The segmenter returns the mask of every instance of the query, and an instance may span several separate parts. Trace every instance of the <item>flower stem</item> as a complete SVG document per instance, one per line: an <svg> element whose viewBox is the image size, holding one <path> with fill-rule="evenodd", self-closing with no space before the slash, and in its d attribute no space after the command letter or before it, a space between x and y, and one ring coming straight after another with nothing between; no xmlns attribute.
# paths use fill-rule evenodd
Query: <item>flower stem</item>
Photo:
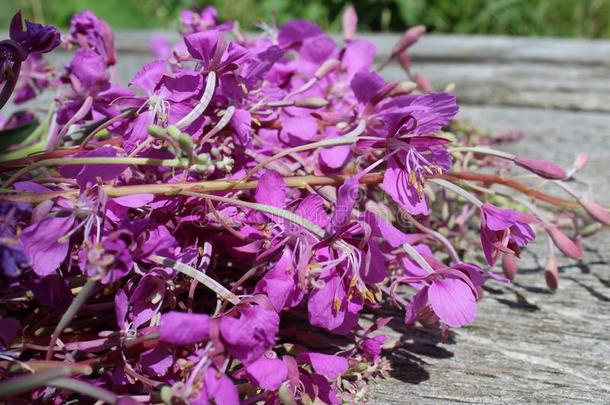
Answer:
<svg viewBox="0 0 610 405"><path fill-rule="evenodd" d="M196 280L210 289L223 299L228 301L235 305L239 304L239 299L230 291L215 280L208 276L203 272L196 269L184 263L179 262L166 257L152 255L147 258L158 264L170 267L175 270L188 276Z"/></svg>
<svg viewBox="0 0 610 405"><path fill-rule="evenodd" d="M95 290L98 283L98 279L88 279L77 296L72 302L58 323L51 337L48 350L46 356L46 360L51 360L53 356L56 341L63 331L76 315L80 309Z"/></svg>
<svg viewBox="0 0 610 405"><path fill-rule="evenodd" d="M110 404L116 403L119 397L115 394L107 390L79 380L70 378L59 378L46 383L50 386L65 389L85 395Z"/></svg>
<svg viewBox="0 0 610 405"><path fill-rule="evenodd" d="M56 379L70 376L73 372L69 366L63 366L41 371L31 374L22 375L0 382L0 398L21 394L38 388L47 384L51 381Z"/></svg>
<svg viewBox="0 0 610 405"><path fill-rule="evenodd" d="M113 164L122 165L146 165L172 167L184 167L184 161L179 159L157 159L138 157L86 157L82 158L73 158L69 159L57 158L48 159L36 162L19 170L3 184L3 188L9 187L23 175L38 168L48 166L63 165L83 165L88 164L109 165Z"/></svg>

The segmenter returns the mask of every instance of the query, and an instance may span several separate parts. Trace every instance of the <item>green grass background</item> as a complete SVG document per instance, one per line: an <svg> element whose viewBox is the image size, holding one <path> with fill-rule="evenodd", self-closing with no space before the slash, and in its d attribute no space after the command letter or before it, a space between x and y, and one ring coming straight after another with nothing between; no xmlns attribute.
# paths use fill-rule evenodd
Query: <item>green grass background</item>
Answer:
<svg viewBox="0 0 610 405"><path fill-rule="evenodd" d="M363 31L402 31L407 27L418 24L425 24L431 32L467 33L602 38L610 38L610 0L352 0L360 18L359 28ZM340 30L340 15L348 1L337 0L115 0L0 0L0 26L6 27L15 9L21 9L26 17L54 24L64 28L68 26L71 14L89 8L117 29L177 28L176 18L181 8L199 9L211 4L216 6L222 19L237 19L245 29L253 28L258 21L270 21L273 17L280 23L293 18L307 18L315 21L331 31Z"/></svg>

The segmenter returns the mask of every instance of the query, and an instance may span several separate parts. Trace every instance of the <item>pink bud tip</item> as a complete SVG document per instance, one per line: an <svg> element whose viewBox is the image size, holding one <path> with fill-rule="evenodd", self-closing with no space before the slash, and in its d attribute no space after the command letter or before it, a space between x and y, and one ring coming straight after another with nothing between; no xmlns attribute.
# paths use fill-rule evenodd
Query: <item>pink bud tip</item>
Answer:
<svg viewBox="0 0 610 405"><path fill-rule="evenodd" d="M605 225L610 225L610 212L606 208L599 204L587 198L580 198L578 201L580 204L592 218L600 222Z"/></svg>
<svg viewBox="0 0 610 405"><path fill-rule="evenodd" d="M567 236L562 232L561 232L557 226L553 224L548 224L546 230L557 248L566 256L576 260L580 259L582 255L582 248L581 248Z"/></svg>
<svg viewBox="0 0 610 405"><path fill-rule="evenodd" d="M422 91L426 92L430 92L434 89L433 88L430 82L422 75L418 73L418 74L415 75L413 79L422 90Z"/></svg>
<svg viewBox="0 0 610 405"><path fill-rule="evenodd" d="M559 274L556 259L553 254L549 259L545 268L545 278L547 286L552 290L556 290L558 288L559 278Z"/></svg>
<svg viewBox="0 0 610 405"><path fill-rule="evenodd" d="M354 8L351 4L346 7L342 19L343 32L344 40L347 42L353 40L355 36L358 21L358 17Z"/></svg>
<svg viewBox="0 0 610 405"><path fill-rule="evenodd" d="M409 53L405 50L397 56L397 59L399 63L404 70L408 72L410 70L411 66L411 62L410 58Z"/></svg>
<svg viewBox="0 0 610 405"><path fill-rule="evenodd" d="M504 275L511 281L513 281L518 269L517 268L515 255L511 254L504 254L503 256L502 267Z"/></svg>
<svg viewBox="0 0 610 405"><path fill-rule="evenodd" d="M530 158L525 156L518 156L513 160L516 164L544 178L549 179L557 180L564 179L567 175L565 171L560 167L554 163L543 160L539 160Z"/></svg>
<svg viewBox="0 0 610 405"><path fill-rule="evenodd" d="M401 53L408 48L418 41L421 36L425 33L427 27L420 25L411 28L406 31L401 38L395 45L392 50L392 55L395 56Z"/></svg>
<svg viewBox="0 0 610 405"><path fill-rule="evenodd" d="M573 168L578 171L583 170L581 169L585 168L588 163L589 159L588 155L584 153L579 153L581 154L578 154L573 164Z"/></svg>

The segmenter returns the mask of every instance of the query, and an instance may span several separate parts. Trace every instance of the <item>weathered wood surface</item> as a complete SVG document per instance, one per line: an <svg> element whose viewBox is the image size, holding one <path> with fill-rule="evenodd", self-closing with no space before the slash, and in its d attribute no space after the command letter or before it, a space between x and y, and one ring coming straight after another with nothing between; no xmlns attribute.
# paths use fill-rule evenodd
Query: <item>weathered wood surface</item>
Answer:
<svg viewBox="0 0 610 405"><path fill-rule="evenodd" d="M562 260L560 287L556 293L549 293L545 286L542 268L545 260L543 239L525 252L515 285L491 284L479 306L479 316L473 324L454 333L450 344L439 343L434 335L422 329L404 327L398 318L386 331L395 337L402 337L404 345L386 353L395 367L390 378L374 388L370 403L381 404L440 403L609 403L610 397L610 232L606 231L587 240L585 256L580 262ZM438 89L454 82L461 107L460 116L490 130L522 130L525 136L521 142L506 147L512 151L557 161L567 167L577 152L587 152L591 158L590 167L580 176L591 183L594 196L606 203L610 204L610 95L610 41L593 41L430 35L412 49L414 69L425 74ZM117 43L121 56L117 71L125 84L149 56L147 48L151 32L118 33ZM382 56L387 55L397 37L389 35L368 36L377 44ZM388 79L405 80L404 74L394 66L383 72ZM65 60L65 55L59 54L55 60Z"/></svg>

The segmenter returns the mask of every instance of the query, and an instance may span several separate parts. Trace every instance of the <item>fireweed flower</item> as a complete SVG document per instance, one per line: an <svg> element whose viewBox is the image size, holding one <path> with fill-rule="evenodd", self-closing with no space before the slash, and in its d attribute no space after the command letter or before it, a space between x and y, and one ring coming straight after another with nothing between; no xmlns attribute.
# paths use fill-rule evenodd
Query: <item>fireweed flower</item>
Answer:
<svg viewBox="0 0 610 405"><path fill-rule="evenodd" d="M69 122L75 123L84 120L95 120L112 117L119 114L118 109L111 104L120 97L131 96L131 92L119 86L110 83L106 65L102 57L94 52L78 48L62 80L66 84L61 88L59 99L60 107L57 113L57 123L63 125Z"/></svg>
<svg viewBox="0 0 610 405"><path fill-rule="evenodd" d="M110 66L115 64L117 59L114 47L114 35L106 21L99 19L91 10L86 10L73 16L70 22L70 29L68 38L66 39L70 44L75 45L84 50L95 52L101 57L104 62L105 66Z"/></svg>
<svg viewBox="0 0 610 405"><path fill-rule="evenodd" d="M10 22L10 39L1 41L0 44L0 82L3 86L0 96L0 108L7 102L17 82L20 72L21 64L28 59L29 55L49 52L58 46L61 42L59 30L52 26L46 26L25 20L25 30L24 28L21 13L17 12Z"/></svg>
<svg viewBox="0 0 610 405"><path fill-rule="evenodd" d="M422 317L426 316L426 309L432 309L434 316L450 327L460 327L473 321L477 314L476 300L478 295L477 287L483 284L480 267L472 264L459 264L451 268L440 269L423 277L405 277L403 281L414 282L424 282L407 307L405 320L407 324L412 323Z"/></svg>
<svg viewBox="0 0 610 405"><path fill-rule="evenodd" d="M189 10L181 10L179 20L184 34L188 34L205 31L211 29L215 29L221 31L226 31L233 28L233 23L229 22L218 24L218 14L216 8L212 6L208 6L199 13Z"/></svg>
<svg viewBox="0 0 610 405"><path fill-rule="evenodd" d="M525 246L535 238L535 232L530 224L537 222L535 217L509 209L504 209L496 207L486 202L481 208L481 226L480 230L481 240L486 260L490 265L494 264L500 252L519 256L521 248Z"/></svg>
<svg viewBox="0 0 610 405"><path fill-rule="evenodd" d="M175 124L192 110L192 105L187 101L198 94L202 85L202 77L195 72L183 69L173 72L167 72L165 62L158 60L145 65L132 79L130 86L142 91L144 94L140 96L124 96L116 100L117 104L123 107L131 107L136 108L136 118L132 121L130 129L126 133L125 145L128 151L132 151L138 144L146 139L148 127L153 125L165 126ZM203 116L188 127L187 131L194 133L201 129L205 118Z"/></svg>
<svg viewBox="0 0 610 405"><path fill-rule="evenodd" d="M4 275L10 277L15 277L19 275L21 271L28 267L29 262L24 252L17 233L22 221L29 217L32 208L26 204L3 202L0 205L0 262Z"/></svg>

